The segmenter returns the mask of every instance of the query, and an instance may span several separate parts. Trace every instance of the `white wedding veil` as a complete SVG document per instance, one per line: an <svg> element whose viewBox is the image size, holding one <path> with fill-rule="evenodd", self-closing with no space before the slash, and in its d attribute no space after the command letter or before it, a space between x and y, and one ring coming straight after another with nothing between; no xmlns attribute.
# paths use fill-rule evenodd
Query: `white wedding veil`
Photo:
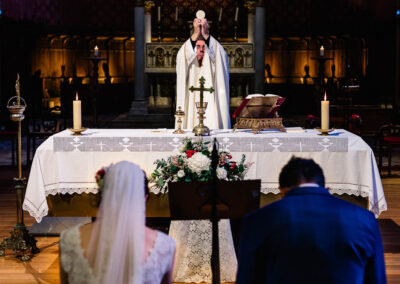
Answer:
<svg viewBox="0 0 400 284"><path fill-rule="evenodd" d="M97 283L119 283L142 284L142 269L144 256L143 256L145 244L145 194L144 190L145 182L145 177L144 173L139 166L127 161L122 161L110 166L106 171L102 188L102 198L96 220L90 237L90 241L87 252L87 257L96 279Z"/></svg>

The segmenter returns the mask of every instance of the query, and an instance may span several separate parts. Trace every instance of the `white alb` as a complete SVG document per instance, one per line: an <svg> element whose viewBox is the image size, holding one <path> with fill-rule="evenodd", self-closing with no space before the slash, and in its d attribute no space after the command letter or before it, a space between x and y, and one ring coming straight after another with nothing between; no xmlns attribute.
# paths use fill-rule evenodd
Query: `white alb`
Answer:
<svg viewBox="0 0 400 284"><path fill-rule="evenodd" d="M185 113L182 126L185 129L191 129L199 123L195 103L200 101L200 94L198 90L193 93L189 91L190 86L199 87L199 78L205 77L205 88L213 87L214 93L204 92L204 102L208 103L205 115L204 124L211 129L231 129L229 109L229 69L227 56L224 49L214 37L210 36L209 46L206 45L206 49L201 66L198 61L195 52L189 38L178 51L176 68L177 76L177 97L176 106L182 108Z"/></svg>

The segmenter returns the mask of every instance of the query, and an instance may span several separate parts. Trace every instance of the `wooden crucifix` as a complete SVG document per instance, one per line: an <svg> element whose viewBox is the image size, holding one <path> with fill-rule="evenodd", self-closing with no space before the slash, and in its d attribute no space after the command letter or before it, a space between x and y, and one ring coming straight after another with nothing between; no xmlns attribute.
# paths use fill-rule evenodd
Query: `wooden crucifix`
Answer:
<svg viewBox="0 0 400 284"><path fill-rule="evenodd" d="M203 120L204 122L204 116L207 106L208 105L203 103L203 96L204 91L209 91L207 92L213 93L214 91L213 87L207 88L204 87L205 82L205 78L203 76L199 79L200 85L199 89L192 86L189 89L190 92L199 91L200 93L200 102L195 104L198 110L199 125L195 126L193 130L193 134L194 132L196 136L206 135L210 135L210 131L208 127L204 125Z"/></svg>

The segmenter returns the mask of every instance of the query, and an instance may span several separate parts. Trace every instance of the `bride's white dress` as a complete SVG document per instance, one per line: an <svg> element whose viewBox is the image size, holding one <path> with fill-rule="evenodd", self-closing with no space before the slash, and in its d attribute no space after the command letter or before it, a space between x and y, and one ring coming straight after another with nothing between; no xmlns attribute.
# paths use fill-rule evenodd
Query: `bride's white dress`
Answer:
<svg viewBox="0 0 400 284"><path fill-rule="evenodd" d="M176 251L173 274L173 282L212 282L212 275L210 262L211 258L212 230L211 222L207 220L198 220L194 221L171 221L169 235L176 240ZM229 220L219 220L220 278L221 282L234 282L236 278L237 264Z"/></svg>
<svg viewBox="0 0 400 284"><path fill-rule="evenodd" d="M69 284L84 284L88 283L93 284L99 282L93 273L88 261L84 256L83 250L81 246L81 241L79 227L81 226L77 226L62 232L60 236L60 243L61 253L60 260L62 268L68 275ZM175 241L167 235L161 232L157 232L157 236L154 245L149 254L143 267L143 271L144 283L149 284L153 284L160 283L165 274L171 266L174 257ZM121 265L125 265L122 261L121 259Z"/></svg>

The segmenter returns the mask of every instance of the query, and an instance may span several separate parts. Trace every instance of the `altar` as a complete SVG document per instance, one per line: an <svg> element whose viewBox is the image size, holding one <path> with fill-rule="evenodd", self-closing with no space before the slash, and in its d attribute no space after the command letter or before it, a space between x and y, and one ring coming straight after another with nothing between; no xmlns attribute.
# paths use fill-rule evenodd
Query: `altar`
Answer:
<svg viewBox="0 0 400 284"><path fill-rule="evenodd" d="M89 129L80 136L74 136L67 130L53 135L40 145L33 160L26 191L23 208L39 222L49 211L48 197L61 196L65 199L64 206L68 206L70 194L79 194L91 197L92 207L96 206L95 194L99 191L94 176L100 168L122 160L126 160L139 164L146 173L150 174L155 167L154 163L156 159L169 157L185 137L194 137L190 131L182 135L173 134L171 129ZM202 138L206 140L216 138L221 148L231 152L234 160L240 160L242 154L246 154L246 161L252 163L245 179L261 179L261 193L278 195L278 177L281 169L293 155L312 159L322 166L326 179L326 185L332 194L357 196L369 199L367 208L377 216L387 208L382 185L374 155L370 147L358 136L344 130L336 130L328 136L320 136L316 130L306 130L301 133L287 133L276 131L262 131L258 135L243 129L232 134L232 130L213 130L210 136ZM149 206L157 211L157 206L161 206L159 215L153 213L152 217L167 216L168 202L163 198ZM87 207L81 205L83 216L91 216Z"/></svg>

